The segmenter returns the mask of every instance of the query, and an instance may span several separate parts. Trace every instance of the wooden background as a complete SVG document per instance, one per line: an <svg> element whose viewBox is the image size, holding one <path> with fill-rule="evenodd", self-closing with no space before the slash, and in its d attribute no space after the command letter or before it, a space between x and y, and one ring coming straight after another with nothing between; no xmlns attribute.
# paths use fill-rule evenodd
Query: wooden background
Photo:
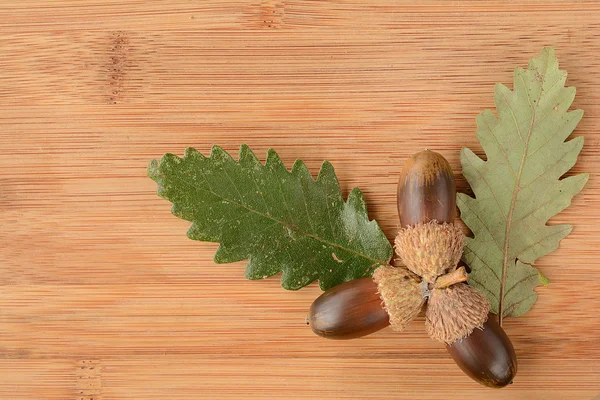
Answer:
<svg viewBox="0 0 600 400"><path fill-rule="evenodd" d="M1 1L0 5L0 400L263 399L591 399L600 393L600 179L600 3L596 1L455 1L439 2L343 0L203 1ZM169 203L155 196L156 184L146 177L147 162L169 151L180 155L190 145L207 154L214 143L236 154L241 143L248 143L263 160L269 147L275 148L289 167L297 157L304 159L314 175L325 158L334 163L345 195L354 185L363 188L371 213L391 240L396 231L395 182L402 164L409 155L426 147L443 153L459 175L459 150L463 145L481 151L474 134L476 113L493 106L493 84L500 81L512 87L512 70L537 55L544 45L554 45L562 67L569 71L568 83L578 88L575 105L586 113L575 134L585 136L585 147L573 172L590 171L591 180L570 208L552 220L576 226L557 252L540 260L539 267L552 281L528 315L504 323L519 355L519 373L513 386L496 391L478 386L461 373L441 346L426 337L422 317L401 335L386 330L357 341L337 342L317 338L305 324L305 313L321 291L314 285L294 293L280 289L277 278L255 283L243 279L244 263L216 266L211 260L217 244L188 241L184 233L190 224L171 216ZM458 178L459 189L466 190L464 179Z"/></svg>

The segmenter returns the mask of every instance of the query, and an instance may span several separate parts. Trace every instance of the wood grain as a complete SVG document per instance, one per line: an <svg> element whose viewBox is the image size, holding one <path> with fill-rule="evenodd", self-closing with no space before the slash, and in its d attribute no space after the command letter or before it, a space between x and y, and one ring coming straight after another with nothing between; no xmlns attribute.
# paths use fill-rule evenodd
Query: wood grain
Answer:
<svg viewBox="0 0 600 400"><path fill-rule="evenodd" d="M122 400L142 399L591 399L600 393L600 267L600 13L599 1L356 1L136 1L17 1L0 2L0 399ZM571 207L551 221L574 224L574 230L558 251L540 260L539 267L552 282L526 317L504 321L519 356L519 372L514 386L498 391L477 386L461 373L442 347L426 337L422 317L401 335L385 330L361 340L334 343L314 336L303 320L319 289L314 285L297 292L281 291L276 278L254 283L243 279L243 263L216 266L211 260L216 244L193 242L184 237L189 224L170 215L170 205L155 195L155 184L145 176L148 162L168 151L181 155L187 145L208 153L213 143L237 154L240 143L248 143L263 160L269 147L275 148L288 166L301 157L315 175L324 158L334 163L345 195L356 185L363 189L371 211L390 239L396 231L395 182L403 162L413 153L426 147L443 153L459 175L459 149L465 145L481 152L474 134L476 113L493 106L493 84L499 81L511 86L513 68L524 65L546 45L554 46L562 67L570 72L568 82L579 90L574 105L586 113L575 134L586 137L583 152L572 172L590 171L590 182ZM465 180L458 178L458 190L466 190Z"/></svg>

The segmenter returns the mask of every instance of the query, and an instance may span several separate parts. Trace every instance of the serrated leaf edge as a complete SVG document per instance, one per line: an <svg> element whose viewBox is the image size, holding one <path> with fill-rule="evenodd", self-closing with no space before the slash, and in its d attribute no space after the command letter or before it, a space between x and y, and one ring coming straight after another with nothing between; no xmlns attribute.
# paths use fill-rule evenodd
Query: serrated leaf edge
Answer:
<svg viewBox="0 0 600 400"><path fill-rule="evenodd" d="M328 160L323 161L316 179L310 173L304 162L300 159L296 159L291 171L286 168L283 162L275 150L271 148L268 149L265 164L261 163L248 145L242 143L237 161L226 151L218 145L213 145L208 158L214 159L218 154L229 158L233 163L240 164L241 157L251 157L252 162L257 162L262 168L270 168L281 167L289 176L305 172L306 177L316 183L322 179L329 168L339 189L339 182L333 166ZM295 226L262 213L233 200L224 198L208 188L212 194L246 209L268 219L294 230L323 244L352 254L367 260L372 263L369 269L373 270L377 266L388 263L392 256L392 248L390 244L386 260L377 260L351 249L329 241L307 232ZM156 194L162 198L168 200L163 194L163 177L160 171L161 165L171 161L178 164L184 161L187 157L200 156L206 159L207 157L193 147L189 147L185 149L183 158L171 153L164 154L159 161L155 159L150 162L147 169L147 176L158 184ZM341 194L344 207L352 207L356 212L364 213L368 226L378 225L376 220L369 219L365 200L361 190L356 186L350 192L346 200ZM179 218L186 219L176 214L176 207L174 204L171 208L171 213ZM189 220L192 224L187 232L193 231L195 222ZM202 240L205 241L218 242L218 240ZM217 248L215 256L219 253ZM213 261L218 264L218 259Z"/></svg>

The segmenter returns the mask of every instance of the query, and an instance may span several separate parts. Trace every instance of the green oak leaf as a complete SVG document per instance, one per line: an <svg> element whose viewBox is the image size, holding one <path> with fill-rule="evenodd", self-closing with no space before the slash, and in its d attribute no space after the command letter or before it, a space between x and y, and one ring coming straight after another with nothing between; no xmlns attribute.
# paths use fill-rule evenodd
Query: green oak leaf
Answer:
<svg viewBox="0 0 600 400"><path fill-rule="evenodd" d="M466 147L460 152L463 173L474 192L475 198L459 193L457 199L462 219L475 235L467 240L463 260L472 268L468 282L483 292L490 302L493 311L501 317L521 315L528 311L537 299L535 286L548 284L548 280L533 266L537 259L557 249L560 240L567 236L572 228L569 224L547 225L549 219L570 205L572 197L581 191L588 178L588 173L560 179L575 163L583 145L583 136L565 142L583 116L582 110L568 111L575 95L575 87L564 87L567 76L566 72L560 70L552 48L544 48L538 57L531 60L527 70L516 68L514 75L513 92L500 83L495 86L495 100L498 118L488 109L477 115L477 137L487 157L485 162Z"/></svg>
<svg viewBox="0 0 600 400"><path fill-rule="evenodd" d="M183 159L171 154L164 155L160 161L153 160L148 167L148 176L159 184L157 194L173 203L172 214L193 223L187 234L190 239L221 243L214 257L216 264L247 260L246 275L247 279L261 279L283 272L280 285L289 290L297 290L318 279L321 289L325 290L345 281L370 276L379 265L388 263L392 255L391 245L375 221L369 221L365 201L358 187L352 190L345 202L342 197L340 187L332 165L327 160L323 163L317 179L313 179L305 164L299 159L289 172L275 151L269 149L264 166L247 145L242 145L237 163L222 147L214 146L208 159L193 148L186 149Z"/></svg>

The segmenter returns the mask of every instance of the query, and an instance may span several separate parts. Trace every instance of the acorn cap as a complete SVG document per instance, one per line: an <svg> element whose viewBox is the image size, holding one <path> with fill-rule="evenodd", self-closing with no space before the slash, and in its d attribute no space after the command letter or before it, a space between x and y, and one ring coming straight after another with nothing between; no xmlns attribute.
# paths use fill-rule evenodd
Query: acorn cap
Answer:
<svg viewBox="0 0 600 400"><path fill-rule="evenodd" d="M426 313L426 328L430 338L449 344L453 343L468 336L477 328L481 329L488 317L489 309L489 304L485 297L478 291L464 283L459 283L443 289L435 289L431 292Z"/></svg>
<svg viewBox="0 0 600 400"><path fill-rule="evenodd" d="M378 286L378 291L383 303L385 309L389 315L390 325L394 331L402 331L419 313L425 301L420 284L421 280L419 277L403 267L393 267L389 265L379 267L374 273L373 278Z"/></svg>
<svg viewBox="0 0 600 400"><path fill-rule="evenodd" d="M407 268L428 282L433 283L438 276L455 267L461 258L464 246L464 236L460 227L449 223L440 224L435 220L430 222L407 227L400 230L395 240L395 251Z"/></svg>

